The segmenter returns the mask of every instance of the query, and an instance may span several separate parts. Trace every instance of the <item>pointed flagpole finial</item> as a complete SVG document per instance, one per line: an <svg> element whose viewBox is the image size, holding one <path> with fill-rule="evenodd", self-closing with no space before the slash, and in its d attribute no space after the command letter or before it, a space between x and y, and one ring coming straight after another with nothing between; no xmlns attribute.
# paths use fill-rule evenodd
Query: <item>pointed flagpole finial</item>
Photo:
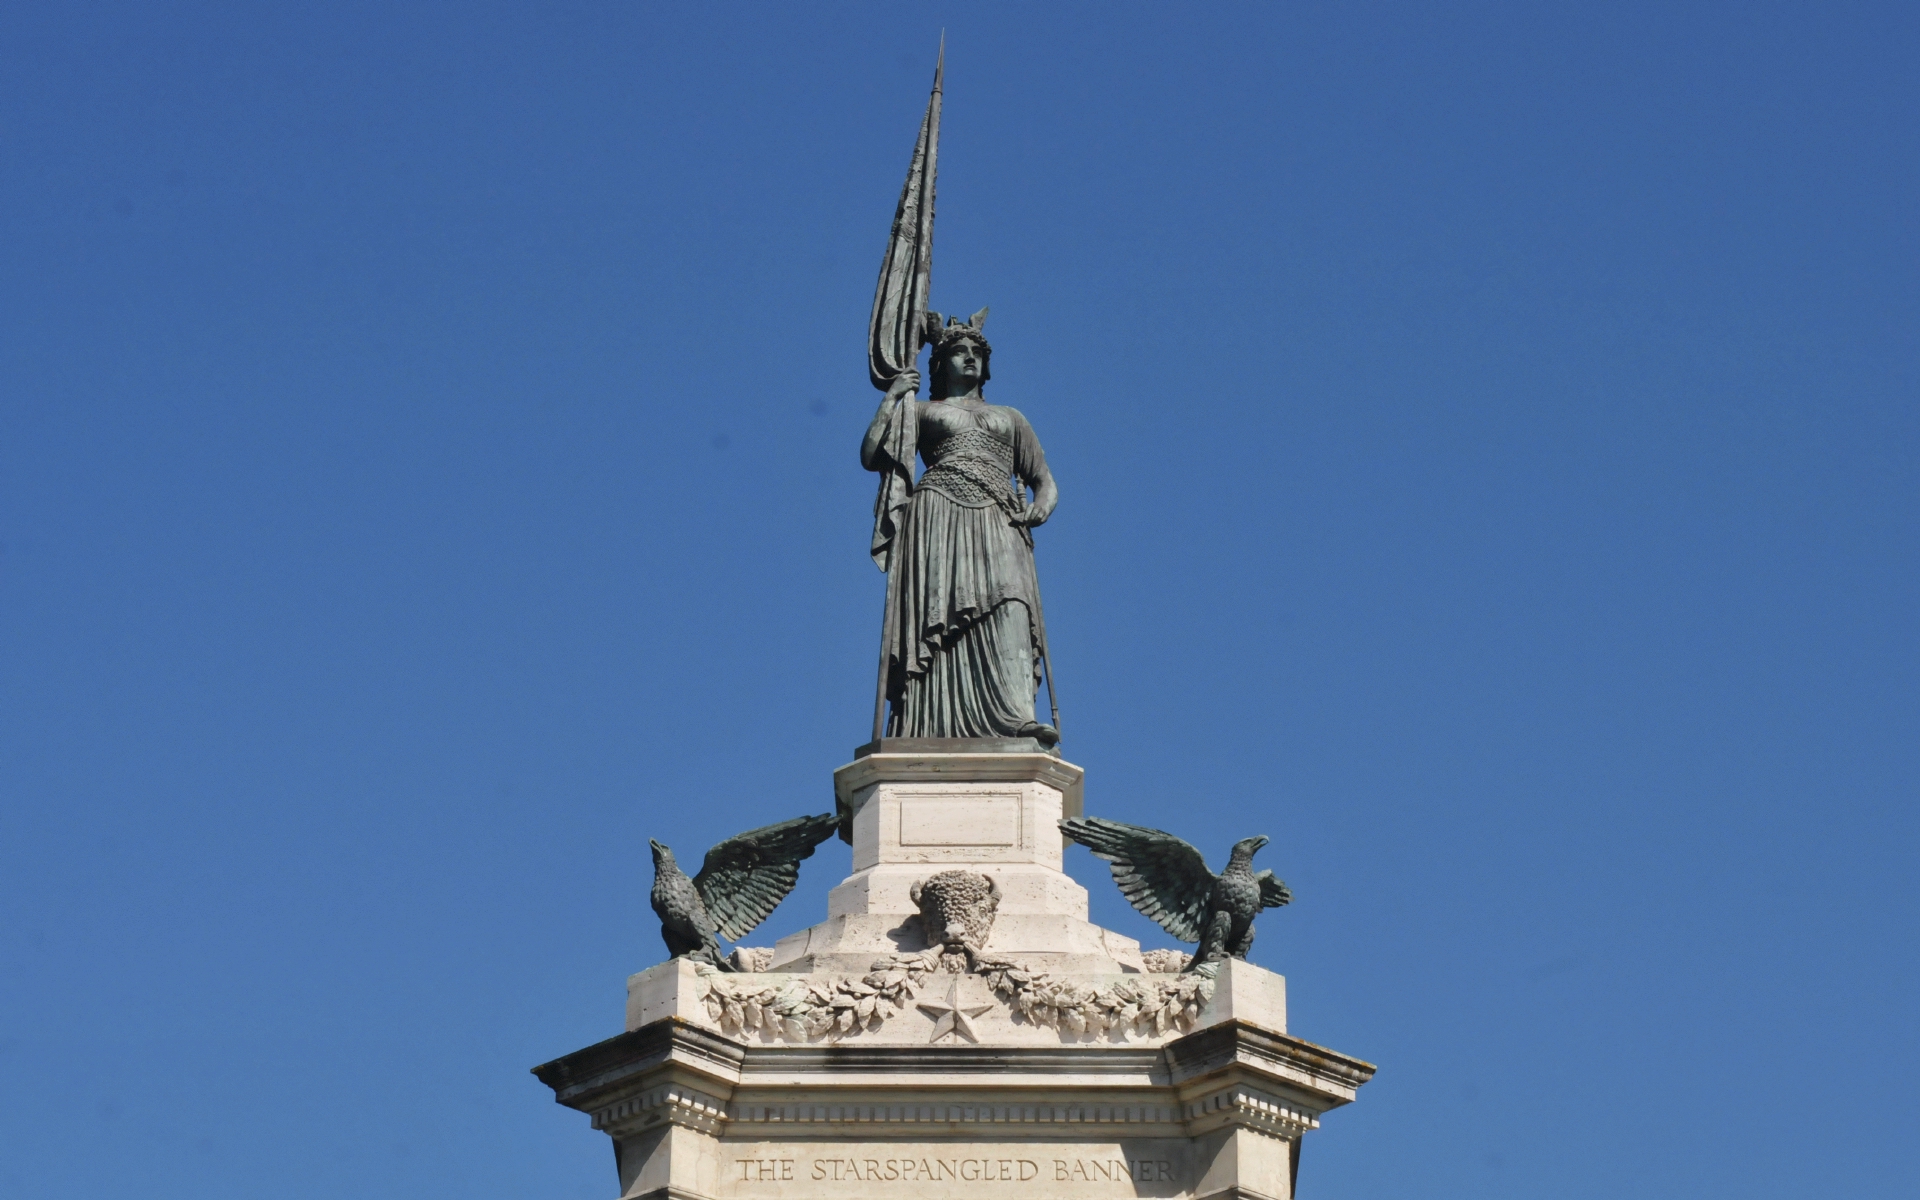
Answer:
<svg viewBox="0 0 1920 1200"><path fill-rule="evenodd" d="M870 378L876 388L886 392L901 372L911 370L925 337L924 323L930 282L934 205L944 66L944 30L933 85L900 198L877 286L869 333Z"/></svg>

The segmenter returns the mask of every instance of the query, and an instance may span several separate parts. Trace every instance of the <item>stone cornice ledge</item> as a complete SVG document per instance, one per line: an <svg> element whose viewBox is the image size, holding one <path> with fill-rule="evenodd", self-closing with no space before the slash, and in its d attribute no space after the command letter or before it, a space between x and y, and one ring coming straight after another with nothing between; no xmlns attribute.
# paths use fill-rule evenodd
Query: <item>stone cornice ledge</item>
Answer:
<svg viewBox="0 0 1920 1200"><path fill-rule="evenodd" d="M1183 1127L1189 1137L1231 1125L1290 1140L1318 1126L1318 1114L1349 1102L1374 1073L1372 1064L1241 1021L1200 1030L1158 1048L852 1047L749 1047L674 1018L618 1036L533 1069L561 1104L590 1113L595 1127L621 1136L666 1123L718 1137L734 1122L749 1126L783 1125L929 1127L1085 1125ZM977 1094L982 1081L993 1075L1016 1091L1041 1084L1069 1091L1053 1097ZM906 1102L895 1089L911 1077L922 1082L924 1094ZM806 1095L819 1086L839 1095ZM792 1097L776 1099L769 1086Z"/></svg>
<svg viewBox="0 0 1920 1200"><path fill-rule="evenodd" d="M583 1111L603 1110L637 1090L663 1084L662 1074L699 1090L723 1093L718 1099L722 1104L738 1081L746 1047L675 1017L630 1031L531 1069L535 1076L554 1090L556 1102Z"/></svg>
<svg viewBox="0 0 1920 1200"><path fill-rule="evenodd" d="M1221 1082L1216 1077L1230 1078L1245 1072L1269 1084L1282 1083L1312 1110L1319 1112L1353 1101L1359 1088L1374 1076L1375 1065L1308 1042L1239 1021L1229 1021L1174 1040L1163 1047L1174 1084L1188 1094L1201 1094Z"/></svg>
<svg viewBox="0 0 1920 1200"><path fill-rule="evenodd" d="M1198 1136L1226 1126L1244 1127L1269 1136L1290 1140L1319 1127L1317 1115L1308 1109L1243 1085L1235 1085L1186 1102L1184 1112L1190 1136Z"/></svg>
<svg viewBox="0 0 1920 1200"><path fill-rule="evenodd" d="M1108 1080L1164 1086L1169 1080L1160 1046L979 1046L957 1045L892 1046L844 1043L812 1045L748 1045L739 1078L743 1087L776 1081L836 1083L857 1076L878 1082L893 1077L968 1077L970 1087L981 1075L1030 1082L1034 1076L1047 1083L1067 1076L1076 1080Z"/></svg>
<svg viewBox="0 0 1920 1200"><path fill-rule="evenodd" d="M1039 782L1065 792L1077 789L1084 778L1083 768L1043 753L983 753L899 754L879 753L859 758L835 770L836 791L844 803L858 790L879 782Z"/></svg>
<svg viewBox="0 0 1920 1200"><path fill-rule="evenodd" d="M728 1114L726 1102L680 1083L671 1083L623 1096L606 1105L591 1111L592 1127L615 1135L627 1135L661 1124L671 1124L717 1137L726 1125Z"/></svg>
<svg viewBox="0 0 1920 1200"><path fill-rule="evenodd" d="M1142 1101L1067 1100L1054 1102L1025 1102L989 1097L860 1103L761 1103L737 1100L731 1107L731 1121L743 1126L816 1125L843 1131L862 1126L880 1126L899 1136L914 1130L926 1137L926 1126L939 1127L937 1132L961 1132L979 1137L988 1127L1066 1125L1077 1127L1153 1125L1172 1128L1185 1126L1182 1109L1163 1097Z"/></svg>

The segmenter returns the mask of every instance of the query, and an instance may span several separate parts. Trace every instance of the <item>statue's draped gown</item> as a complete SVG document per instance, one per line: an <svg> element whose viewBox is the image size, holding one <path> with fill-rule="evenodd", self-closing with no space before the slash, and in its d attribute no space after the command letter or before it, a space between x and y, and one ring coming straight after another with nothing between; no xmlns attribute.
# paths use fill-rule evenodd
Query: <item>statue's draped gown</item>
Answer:
<svg viewBox="0 0 1920 1200"><path fill-rule="evenodd" d="M917 449L926 469L914 487L899 525L887 689L893 712L888 732L895 737L1014 737L1033 722L1040 664L1041 612L1029 532L1011 522L1025 507L1026 490L1047 474L1042 448L1024 415L1008 406L908 399L917 420Z"/></svg>

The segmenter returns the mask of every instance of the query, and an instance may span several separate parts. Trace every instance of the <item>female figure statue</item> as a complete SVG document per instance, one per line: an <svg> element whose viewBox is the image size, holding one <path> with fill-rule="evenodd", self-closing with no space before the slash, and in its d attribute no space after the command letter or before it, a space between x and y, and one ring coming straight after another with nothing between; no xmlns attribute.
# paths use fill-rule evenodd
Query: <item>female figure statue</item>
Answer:
<svg viewBox="0 0 1920 1200"><path fill-rule="evenodd" d="M1046 521L1057 504L1057 490L1036 435L1020 411L984 401L991 350L980 329L985 310L967 324L929 322L931 384L927 401L916 400L919 373L908 368L893 379L861 446L862 466L910 480L915 451L927 468L909 492L901 488L902 508L889 514L884 491L875 548L889 565L885 693L891 707L887 736L925 738L1037 738L1049 746L1058 741L1057 730L1034 719L1044 637L1030 530Z"/></svg>

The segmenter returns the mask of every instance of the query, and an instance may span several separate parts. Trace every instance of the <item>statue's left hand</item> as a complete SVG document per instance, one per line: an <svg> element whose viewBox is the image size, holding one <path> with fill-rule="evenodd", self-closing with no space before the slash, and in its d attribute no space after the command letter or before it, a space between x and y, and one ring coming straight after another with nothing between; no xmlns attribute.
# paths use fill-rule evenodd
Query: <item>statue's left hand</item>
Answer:
<svg viewBox="0 0 1920 1200"><path fill-rule="evenodd" d="M1041 507L1036 505L1025 510L1020 516L1015 519L1014 524L1030 528L1044 524L1049 519L1052 510L1050 506Z"/></svg>

